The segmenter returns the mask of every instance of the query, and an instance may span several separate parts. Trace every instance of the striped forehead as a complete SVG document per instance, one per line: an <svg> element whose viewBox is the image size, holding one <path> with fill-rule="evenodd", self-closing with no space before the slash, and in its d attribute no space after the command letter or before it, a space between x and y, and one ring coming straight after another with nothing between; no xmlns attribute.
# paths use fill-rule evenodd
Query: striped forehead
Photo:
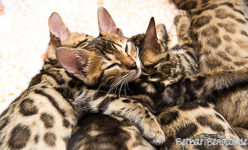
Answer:
<svg viewBox="0 0 248 150"><path fill-rule="evenodd" d="M116 56L114 57L122 57L127 54L126 53L125 50L127 46L128 39L123 38L109 39L105 38L101 38L96 44L96 48L101 51L105 53L106 54L111 54Z"/></svg>

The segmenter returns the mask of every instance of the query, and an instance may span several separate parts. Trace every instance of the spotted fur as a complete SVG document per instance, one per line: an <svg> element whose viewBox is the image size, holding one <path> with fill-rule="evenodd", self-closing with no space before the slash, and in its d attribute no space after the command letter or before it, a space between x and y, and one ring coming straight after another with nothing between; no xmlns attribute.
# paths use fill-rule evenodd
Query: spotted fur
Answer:
<svg viewBox="0 0 248 150"><path fill-rule="evenodd" d="M72 131L72 129L77 123L79 116L83 115L84 111L82 110L73 103L74 99L78 96L78 90L86 87L91 88L100 84L106 88L113 78L123 74L120 70L115 68L111 64L109 59L123 60L124 70L126 72L133 69L138 69L135 73L139 73L139 64L134 63L133 58L136 62L138 58L136 54L136 47L126 38L118 36L122 34L118 28L115 28L115 23L111 22L114 26L114 30L109 30L108 26L111 26L105 22L105 17L109 18L109 15L104 8L100 8L98 14L100 34L99 38L94 38L85 34L73 33L69 31L57 13L53 13L49 19L49 27L51 34L51 40L49 44L48 53L43 67L39 74L32 79L28 88L18 99L13 102L5 112L1 115L0 122L0 149L49 149L60 149L62 150L67 148L67 143ZM73 51L78 55L87 53L86 58L78 60L85 69L80 71L76 70L68 72L63 68L57 60L55 54L55 49L62 46L78 49L88 46L89 51ZM115 51L116 59L108 53L109 47L107 47L106 51L97 51L101 48L91 49L91 48L94 43L99 46L109 46L117 50ZM124 58L122 52L126 45L129 46L128 51L133 56L126 56ZM142 144L138 144L141 148L148 147L153 148L144 139ZM121 44L125 43L125 45L116 44L115 48L109 40L113 38ZM64 59L72 53L68 53L68 55L61 55ZM92 70L88 69L89 65L96 68ZM63 54L64 51L60 51L57 55ZM134 135L132 140L138 141ZM104 69L96 72L99 68ZM134 79L136 74L132 74ZM77 65L75 69L79 69ZM111 71L107 69L113 68ZM110 78L106 78L108 74ZM83 79L83 81L78 79L78 78ZM106 44L102 43L103 40ZM91 63L87 63L89 60ZM123 47L116 49L118 47ZM98 59L99 61L94 61Z"/></svg>
<svg viewBox="0 0 248 150"><path fill-rule="evenodd" d="M198 54L199 62L199 72L207 72L229 70L237 70L247 64L247 9L247 1L239 0L219 0L221 1L203 0L192 1L184 0L175 0L175 2L179 8L188 10L192 17L192 22L190 31L193 38L195 48ZM217 92L214 96L214 100L218 109L231 125L235 127L240 127L248 130L247 122L248 124L247 115L247 86L244 85L220 92Z"/></svg>
<svg viewBox="0 0 248 150"><path fill-rule="evenodd" d="M33 77L28 87L20 97L11 104L5 112L1 114L0 123L0 149L8 150L11 149L58 149L65 150L67 144L65 139L69 138L73 127L77 122L79 116L78 110L72 102L75 92L81 87L82 81L76 78L71 74L65 71L58 62L55 55L55 49L60 46L67 45L73 46L77 45L79 41L85 40L82 44L88 43L85 39L91 40L93 37L84 34L72 33L67 40L63 41L58 38L51 33L51 39L48 47L47 54L44 65L40 73ZM49 21L50 23L58 15L54 12Z"/></svg>
<svg viewBox="0 0 248 150"><path fill-rule="evenodd" d="M102 112L109 115L129 117L128 115L137 114L136 116L131 116L135 118L133 119L139 120L139 125L144 126L142 121L143 117L139 117L142 112L140 109L141 106L137 105L137 102L146 102L151 107L150 111L159 113L156 117L160 119L160 123L164 128L164 132L168 131L168 127L179 134L174 134L167 132L170 140L168 145L168 141L163 147L168 148L172 147L176 150L175 140L170 139L176 137L182 138L180 126L184 124L186 126L181 130L188 130L193 132L185 133L184 138L192 138L198 134L203 133L213 134L224 131L227 138L238 138L238 136L234 133L229 125L214 108L214 105L202 99L203 95L210 94L206 91L219 90L225 88L232 84L234 78L238 80L238 76L241 72L246 71L246 69L236 72L224 71L220 73L216 73L199 75L183 79L172 85L161 83L161 80L153 80L150 78L137 79L137 81L131 82L129 83L131 91L135 94L141 94L123 98L119 98L118 96L109 94L106 98L104 92L100 91L96 93L94 98L92 98L92 94L86 93L81 93L82 98L77 99L76 102L94 112ZM183 120L186 118L187 121L182 121L181 124L176 124L179 128L174 128L177 112L170 112L170 109L165 109L169 106L183 103L187 101L191 101L197 99L199 100L192 102L187 105L181 105L171 108L174 109L178 109L178 111L193 111L197 117L184 116L184 117L178 119ZM213 119L221 118L222 122L218 121L216 122L217 130L213 126ZM146 114L145 118L150 118L152 114L147 114L148 110L142 113ZM210 118L212 119L208 121L202 121L201 118ZM203 110L205 113L199 114L199 110ZM163 124L164 120L168 120L169 122ZM204 128L211 125L211 129ZM159 99L166 100L155 102ZM80 146L85 146L83 141ZM183 13L181 13L183 19L185 17ZM185 26L181 26L182 32ZM181 97L181 93L186 97ZM237 85L241 84L235 81ZM164 90L164 93L158 93ZM123 102L128 104L124 105L123 106ZM224 80L216 80L222 78ZM80 132L75 134L77 135L81 133ZM80 138L75 140L80 141ZM191 94L191 95L184 94L186 93ZM95 145L93 142L91 146ZM210 85L206 84L210 82ZM204 117L200 116L204 114ZM189 145L184 147L190 147ZM139 36L134 38L137 39ZM171 99L171 104L169 99ZM176 99L177 101L172 101ZM133 122L137 124L134 120ZM223 146L218 148L223 148Z"/></svg>

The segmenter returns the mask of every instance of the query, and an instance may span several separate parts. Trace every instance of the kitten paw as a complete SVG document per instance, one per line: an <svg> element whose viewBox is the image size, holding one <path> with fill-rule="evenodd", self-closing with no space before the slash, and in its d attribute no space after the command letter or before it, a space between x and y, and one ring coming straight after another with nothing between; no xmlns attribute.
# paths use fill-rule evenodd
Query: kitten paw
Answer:
<svg viewBox="0 0 248 150"><path fill-rule="evenodd" d="M143 127L143 136L148 139L151 143L158 146L163 144L166 141L164 132L163 131L161 128L161 127L157 121L153 120L150 123L146 122L146 125L143 125L144 129Z"/></svg>
<svg viewBox="0 0 248 150"><path fill-rule="evenodd" d="M184 10L180 10L178 14L174 19L174 23L177 28L181 28L179 27L183 25L190 26L191 22L191 18L190 14L186 11Z"/></svg>
<svg viewBox="0 0 248 150"><path fill-rule="evenodd" d="M153 138L150 142L155 145L161 145L166 141L165 136L165 135L162 129L159 130L161 131L157 131L155 136L154 139Z"/></svg>

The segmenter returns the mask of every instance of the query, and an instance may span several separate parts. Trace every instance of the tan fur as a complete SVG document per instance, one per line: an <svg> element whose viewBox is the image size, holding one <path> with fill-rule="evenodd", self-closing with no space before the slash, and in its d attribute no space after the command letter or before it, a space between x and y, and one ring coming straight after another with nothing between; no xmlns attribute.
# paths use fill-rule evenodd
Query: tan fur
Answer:
<svg viewBox="0 0 248 150"><path fill-rule="evenodd" d="M195 46L199 55L199 68L200 72L207 72L227 70L236 70L241 68L248 63L247 60L248 53L247 48L248 43L247 28L247 6L243 0L228 0L230 1L223 0L217 1L211 0L206 3L204 9L200 4L203 2L200 0L196 1L197 3L196 7L188 7L192 5L191 1L184 0L186 1L177 0L175 4L178 4L180 9L188 9L192 15L192 22L191 33L194 38ZM241 127L247 129L247 119L248 111L246 111L248 107L247 104L247 86L237 87L237 88L219 92L215 95L215 99L217 107L221 113L233 127ZM212 9L203 10L209 6L215 6L219 6Z"/></svg>

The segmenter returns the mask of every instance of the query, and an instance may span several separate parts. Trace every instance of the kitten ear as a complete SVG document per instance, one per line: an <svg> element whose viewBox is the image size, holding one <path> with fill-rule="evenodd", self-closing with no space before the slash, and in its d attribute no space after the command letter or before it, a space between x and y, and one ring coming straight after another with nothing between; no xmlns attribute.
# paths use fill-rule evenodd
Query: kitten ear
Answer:
<svg viewBox="0 0 248 150"><path fill-rule="evenodd" d="M117 26L115 29L116 34L120 35L118 36L123 36L124 37L123 31L119 28Z"/></svg>
<svg viewBox="0 0 248 150"><path fill-rule="evenodd" d="M156 24L157 38L161 40L162 42L167 43L168 36L167 33L166 26L163 24L158 24L157 26Z"/></svg>
<svg viewBox="0 0 248 150"><path fill-rule="evenodd" d="M56 49L56 56L58 60L62 67L66 69L68 72L73 73L73 74L81 79L83 79L87 77L87 72L86 67L88 63L88 57L89 59L88 51L84 50L78 50L70 48L62 47Z"/></svg>
<svg viewBox="0 0 248 150"><path fill-rule="evenodd" d="M158 42L156 41L158 40L156 30L155 21L153 17L150 20L147 31L146 30L145 36L141 45L141 48L140 53L146 53L143 51L150 49L148 50L152 49L155 54L159 54L160 52L160 46Z"/></svg>
<svg viewBox="0 0 248 150"><path fill-rule="evenodd" d="M53 12L49 18L48 23L49 29L51 33L57 37L59 37L61 41L65 41L69 38L70 32L69 30L65 25L59 14L55 12Z"/></svg>
<svg viewBox="0 0 248 150"><path fill-rule="evenodd" d="M98 18L98 22L100 34L109 33L113 33L121 36L123 35L122 31L118 28L117 28L115 23L111 16L105 8L100 6L98 9L97 14Z"/></svg>

